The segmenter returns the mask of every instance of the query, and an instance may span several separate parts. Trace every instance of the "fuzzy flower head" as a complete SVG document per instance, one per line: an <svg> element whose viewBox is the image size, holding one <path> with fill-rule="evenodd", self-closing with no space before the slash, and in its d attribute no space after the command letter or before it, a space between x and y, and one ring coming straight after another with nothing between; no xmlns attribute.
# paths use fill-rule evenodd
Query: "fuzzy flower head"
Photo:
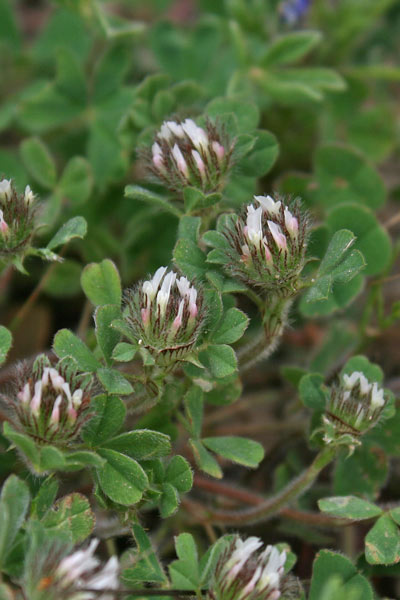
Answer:
<svg viewBox="0 0 400 600"><path fill-rule="evenodd" d="M181 122L171 121L165 121L157 134L151 149L151 155L149 159L149 169L167 188L176 193L181 193L185 187L192 186L201 190L205 193L215 192L222 189L232 162L232 156L234 144L212 124L208 122L205 128L200 127L191 119L187 119Z"/></svg>
<svg viewBox="0 0 400 600"><path fill-rule="evenodd" d="M254 203L247 206L245 215L240 216L224 233L230 247L226 251L227 258L226 269L235 277L243 281L246 285L268 291L276 291L283 295L288 295L296 290L296 284L304 265L307 235L307 221L301 213L297 206L290 209L280 200L276 201L269 196L254 196Z"/></svg>
<svg viewBox="0 0 400 600"><path fill-rule="evenodd" d="M217 565L214 577L208 593L210 599L215 600L278 600L282 595L282 589L284 581L284 567L286 560L286 551L281 552L274 546L268 545L261 552L262 542L258 537L250 537L244 540L237 536L225 553L221 557Z"/></svg>
<svg viewBox="0 0 400 600"><path fill-rule="evenodd" d="M155 273L152 278L141 283L126 294L127 306L127 322L138 342L152 354L160 364L170 364L183 358L193 349L203 325L205 315L202 295L190 281L184 276L179 277L174 271L167 271L167 267L160 267Z"/></svg>
<svg viewBox="0 0 400 600"><path fill-rule="evenodd" d="M23 254L30 242L34 231L34 209L35 197L29 186L27 185L23 194L17 194L11 180L3 179L0 182L0 259Z"/></svg>
<svg viewBox="0 0 400 600"><path fill-rule="evenodd" d="M388 401L384 391L376 382L370 383L363 373L356 371L349 375L343 375L340 384L332 387L330 396L323 419L324 429L324 441L329 444L347 444L354 447L360 443L359 438L377 424Z"/></svg>
<svg viewBox="0 0 400 600"><path fill-rule="evenodd" d="M70 554L66 554L66 547L60 543L44 544L44 548L37 548L41 560L35 557L28 558L28 576L25 583L25 590L31 600L116 600L116 595L109 590L117 590L119 586L119 563L116 557L111 557L103 567L100 561L94 554L99 542L97 539L93 539L87 548L78 550Z"/></svg>
<svg viewBox="0 0 400 600"><path fill-rule="evenodd" d="M91 378L86 376L77 375L75 369L61 360L54 368L47 357L43 355L38 357L30 370L24 363L16 373L15 380L8 391L0 396L0 400L8 419L16 430L33 438L37 444L49 444L60 447L65 447L78 436L82 427L90 417L88 410L90 402L90 394Z"/></svg>

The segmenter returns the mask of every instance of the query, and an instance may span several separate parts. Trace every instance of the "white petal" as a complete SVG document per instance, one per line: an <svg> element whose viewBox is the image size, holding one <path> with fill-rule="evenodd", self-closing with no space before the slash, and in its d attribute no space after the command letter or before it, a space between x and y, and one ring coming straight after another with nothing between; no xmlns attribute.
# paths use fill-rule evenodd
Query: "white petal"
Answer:
<svg viewBox="0 0 400 600"><path fill-rule="evenodd" d="M254 196L254 198L260 205L264 211L273 214L277 215L280 211L281 203L280 201L274 201L272 197L268 195L269 196Z"/></svg>

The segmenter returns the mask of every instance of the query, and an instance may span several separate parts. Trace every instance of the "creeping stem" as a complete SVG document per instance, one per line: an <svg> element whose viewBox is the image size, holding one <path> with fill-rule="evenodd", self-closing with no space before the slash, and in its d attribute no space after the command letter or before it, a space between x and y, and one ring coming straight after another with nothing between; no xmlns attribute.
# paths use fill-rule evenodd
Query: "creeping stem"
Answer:
<svg viewBox="0 0 400 600"><path fill-rule="evenodd" d="M335 455L335 449L330 447L326 447L320 451L311 464L305 471L292 481L276 495L267 499L262 503L256 506L243 510L233 511L215 510L209 509L207 513L207 517L210 522L225 525L244 526L253 523L258 523L267 520L275 515L290 502L304 493L310 486L318 476L321 471L332 461Z"/></svg>

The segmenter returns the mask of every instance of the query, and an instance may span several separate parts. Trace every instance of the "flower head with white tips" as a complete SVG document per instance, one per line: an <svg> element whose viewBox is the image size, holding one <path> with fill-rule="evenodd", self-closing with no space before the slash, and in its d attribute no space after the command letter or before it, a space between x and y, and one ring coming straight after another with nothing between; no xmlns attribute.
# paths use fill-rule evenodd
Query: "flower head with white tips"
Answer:
<svg viewBox="0 0 400 600"><path fill-rule="evenodd" d="M118 558L113 556L103 565L95 553L99 543L98 539L93 539L87 547L70 552L70 547L58 540L50 541L41 545L36 549L35 556L28 556L27 567L28 575L25 579L24 590L26 596L33 600L116 600L116 596L112 590L118 590L120 586L119 579L120 568Z"/></svg>
<svg viewBox="0 0 400 600"><path fill-rule="evenodd" d="M14 256L23 256L31 241L34 231L34 206L35 197L29 186L26 186L24 194L17 194L15 189L11 180L4 179L0 181L0 258L11 258Z"/></svg>
<svg viewBox="0 0 400 600"><path fill-rule="evenodd" d="M152 278L141 283L126 293L127 314L126 319L128 325L142 346L148 350L160 363L171 364L183 358L192 351L203 326L205 314L202 293L184 276L178 277L174 271L168 271L166 267L160 267Z"/></svg>
<svg viewBox="0 0 400 600"><path fill-rule="evenodd" d="M184 188L190 186L199 189L206 194L221 190L225 183L232 161L234 144L217 126L208 121L205 127L200 126L192 119L188 118L183 121L165 121L156 135L151 150L151 157L147 154L149 170L172 191L182 195Z"/></svg>
<svg viewBox="0 0 400 600"><path fill-rule="evenodd" d="M24 363L20 366L15 375L15 381L10 387L10 393L0 395L0 403L13 427L17 430L33 438L36 443L42 445L49 444L63 448L69 445L79 434L82 427L91 416L88 411L90 402L91 377L78 374L75 366L68 365L65 361L61 361L53 367L45 355L38 357L31 368Z"/></svg>
<svg viewBox="0 0 400 600"><path fill-rule="evenodd" d="M281 597L285 584L284 568L286 560L286 551L280 551L274 546L269 545L261 553L262 541L256 537L251 537L243 540L237 535L228 548L222 555L218 563L209 589L208 596L211 600L277 600Z"/></svg>
<svg viewBox="0 0 400 600"><path fill-rule="evenodd" d="M268 291L273 291L285 297L296 294L297 284L304 265L308 230L307 218L303 217L297 205L289 208L282 199L276 200L268 196L254 196L254 202L246 207L246 215L242 214L236 219L228 219L226 228L223 232L228 243L229 247L219 248L219 253L224 252L227 258L225 268L231 275L243 281L246 285Z"/></svg>
<svg viewBox="0 0 400 600"><path fill-rule="evenodd" d="M354 447L359 444L359 437L368 431L377 424L388 401L388 397L383 388L379 387L378 383L369 381L365 374L359 371L343 374L339 384L332 387L323 420L324 426L324 441L329 444L345 444Z"/></svg>

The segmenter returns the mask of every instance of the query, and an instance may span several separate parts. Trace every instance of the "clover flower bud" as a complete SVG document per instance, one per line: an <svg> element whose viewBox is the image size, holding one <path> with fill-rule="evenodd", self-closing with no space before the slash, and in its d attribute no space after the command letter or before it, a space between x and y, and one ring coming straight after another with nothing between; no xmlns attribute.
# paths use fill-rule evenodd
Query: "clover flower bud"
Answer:
<svg viewBox="0 0 400 600"><path fill-rule="evenodd" d="M0 181L0 258L11 257L18 255L23 255L32 238L34 230L34 210L32 205L34 202L34 194L28 185L23 194L18 195L10 180L4 179Z"/></svg>
<svg viewBox="0 0 400 600"><path fill-rule="evenodd" d="M244 540L237 536L219 559L208 593L208 599L213 600L278 600L282 595L282 591L285 585L284 567L286 560L286 551L281 552L274 546L269 545L261 552L262 542L258 537L250 537Z"/></svg>
<svg viewBox="0 0 400 600"><path fill-rule="evenodd" d="M181 122L165 121L162 125L151 148L151 160L147 160L150 172L154 175L172 191L181 194L186 186L196 187L206 193L210 193L222 189L232 162L232 156L234 144L209 121L205 128L200 127L191 119L187 119Z"/></svg>
<svg viewBox="0 0 400 600"><path fill-rule="evenodd" d="M359 444L359 438L377 424L387 403L383 389L378 387L378 383L370 383L363 373L356 371L349 375L345 374L339 384L332 387L331 392L323 418L324 440L327 444L346 444L353 447Z"/></svg>
<svg viewBox="0 0 400 600"><path fill-rule="evenodd" d="M113 555L104 566L94 554L99 543L98 539L93 539L87 548L81 549L69 554L71 548L60 540L53 540L38 547L34 557L28 553L27 570L28 574L23 585L26 596L33 600L94 600L94 598L101 600L115 600L116 596L109 590L119 590L119 573L120 569L118 559Z"/></svg>
<svg viewBox="0 0 400 600"><path fill-rule="evenodd" d="M77 375L76 371L70 369L61 361L53 367L46 356L39 356L31 369L25 363L19 367L8 392L0 396L0 404L4 409L9 421L17 431L30 436L39 444L50 444L61 447L65 447L79 435L82 427L91 416L88 412L90 401L90 394L91 380L82 375Z"/></svg>
<svg viewBox="0 0 400 600"><path fill-rule="evenodd" d="M134 335L142 346L150 352L159 364L167 365L182 359L194 348L204 322L204 311L202 295L185 276L178 277L174 271L167 271L167 267L160 267L151 279L140 283L134 288L126 292L127 311L126 320Z"/></svg>
<svg viewBox="0 0 400 600"><path fill-rule="evenodd" d="M264 291L273 291L283 296L289 296L296 292L296 285L304 265L307 237L307 219L302 216L298 207L288 208L282 200L275 200L269 196L254 196L255 203L247 206L245 215L239 216L236 222L231 221L224 233L229 245L224 251L227 259L225 267L230 274L239 279L249 286L258 288Z"/></svg>
<svg viewBox="0 0 400 600"><path fill-rule="evenodd" d="M28 206L32 204L34 202L35 198L35 196L31 189L29 185L25 186L24 197L25 202Z"/></svg>

